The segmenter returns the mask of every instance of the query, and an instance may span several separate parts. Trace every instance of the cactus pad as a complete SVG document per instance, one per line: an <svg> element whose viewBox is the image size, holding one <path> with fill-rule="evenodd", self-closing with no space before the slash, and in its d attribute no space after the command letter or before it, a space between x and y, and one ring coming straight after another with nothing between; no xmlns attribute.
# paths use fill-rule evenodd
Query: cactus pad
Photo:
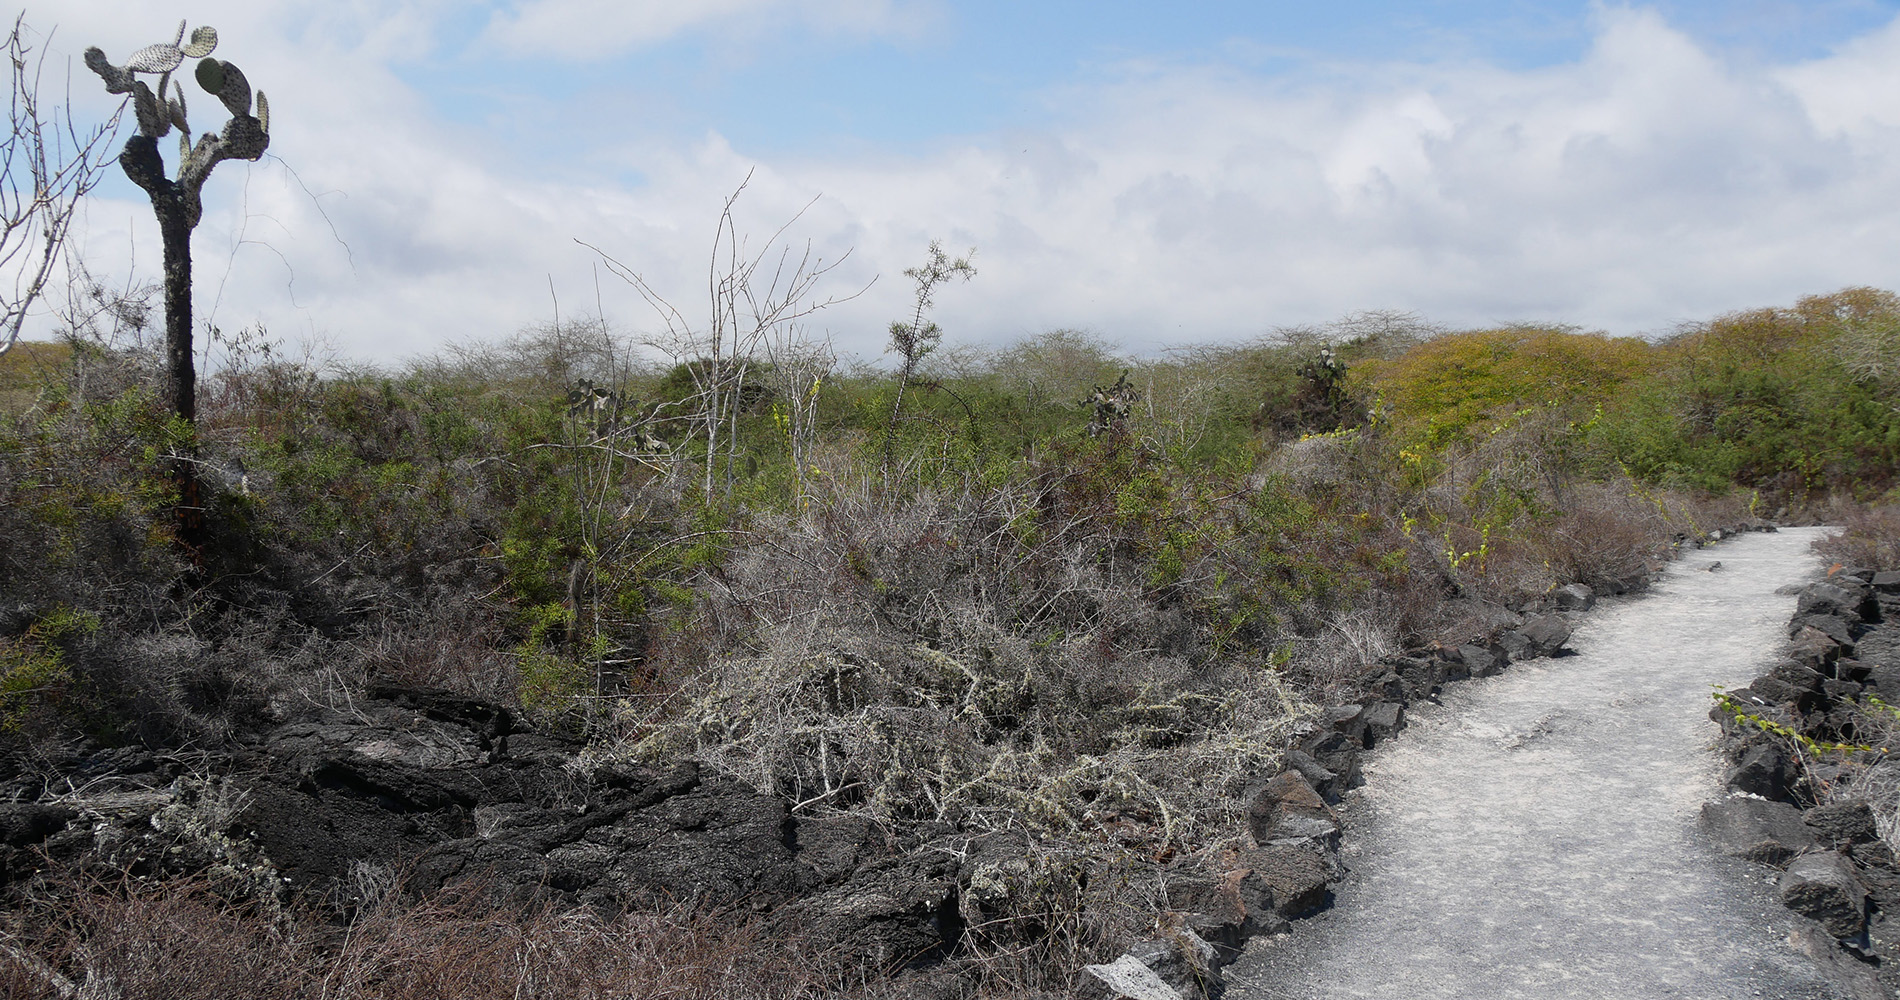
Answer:
<svg viewBox="0 0 1900 1000"><path fill-rule="evenodd" d="M214 95L218 94L222 89L224 81L223 65L220 60L210 59L205 59L198 64L194 73L195 78L202 89Z"/></svg>
<svg viewBox="0 0 1900 1000"><path fill-rule="evenodd" d="M251 114L252 104L252 90L245 75L232 63L223 62L224 83L218 94L219 98L233 116L246 116Z"/></svg>
<svg viewBox="0 0 1900 1000"><path fill-rule="evenodd" d="M219 159L236 159L259 160L268 146L268 137L258 126L258 120L246 115L233 118L226 123L221 138Z"/></svg>
<svg viewBox="0 0 1900 1000"><path fill-rule="evenodd" d="M207 59L200 62L196 74L198 81L203 88L217 96L233 116L247 116L251 114L252 91L245 76L234 64L221 60ZM208 71L206 66L216 66Z"/></svg>
<svg viewBox="0 0 1900 1000"><path fill-rule="evenodd" d="M256 94L257 116L260 122L260 131L268 136L270 128L270 117L269 104L263 91L259 90Z"/></svg>
<svg viewBox="0 0 1900 1000"><path fill-rule="evenodd" d="M192 58L202 58L208 55L216 47L218 40L218 34L214 28L207 26L202 26L192 31L190 43L181 48L183 55Z"/></svg>
<svg viewBox="0 0 1900 1000"><path fill-rule="evenodd" d="M150 87L140 80L132 87L135 113L142 135L152 138L162 137L170 131L171 127L169 112L153 94Z"/></svg>
<svg viewBox="0 0 1900 1000"><path fill-rule="evenodd" d="M181 20L173 42L151 45L134 52L124 67L131 72L166 73L175 68L183 61L184 54L180 46L184 39L186 22ZM162 85L159 96L163 97Z"/></svg>
<svg viewBox="0 0 1900 1000"><path fill-rule="evenodd" d="M134 52L125 66L131 72L159 73L168 72L176 67L183 61L184 55L177 46L169 44L159 44L145 47Z"/></svg>
<svg viewBox="0 0 1900 1000"><path fill-rule="evenodd" d="M84 61L89 68L102 78L109 94L123 94L132 92L134 81L134 75L123 68L112 65L101 49L94 47L90 47L85 50Z"/></svg>

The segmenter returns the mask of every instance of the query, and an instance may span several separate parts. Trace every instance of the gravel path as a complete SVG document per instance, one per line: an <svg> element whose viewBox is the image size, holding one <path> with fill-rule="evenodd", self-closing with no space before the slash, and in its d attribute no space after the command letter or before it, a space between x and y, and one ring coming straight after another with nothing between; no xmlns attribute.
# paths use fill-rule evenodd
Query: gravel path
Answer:
<svg viewBox="0 0 1900 1000"><path fill-rule="evenodd" d="M1775 590L1806 579L1820 566L1808 548L1822 528L1749 535L1686 556L1648 596L1598 608L1578 628L1569 645L1580 655L1515 665L1499 677L1448 686L1441 706L1423 706L1402 735L1368 761L1365 786L1348 797L1344 879L1332 910L1297 924L1294 934L1260 946L1228 971L1230 1000L1301 998L1470 998L1474 1000L1585 998L1831 998L1838 995L1786 940L1793 918L1774 901L1768 872L1713 854L1694 828L1700 805L1721 795L1719 764L1710 747L1719 730L1708 719L1711 685L1745 686L1775 654L1796 600Z"/></svg>

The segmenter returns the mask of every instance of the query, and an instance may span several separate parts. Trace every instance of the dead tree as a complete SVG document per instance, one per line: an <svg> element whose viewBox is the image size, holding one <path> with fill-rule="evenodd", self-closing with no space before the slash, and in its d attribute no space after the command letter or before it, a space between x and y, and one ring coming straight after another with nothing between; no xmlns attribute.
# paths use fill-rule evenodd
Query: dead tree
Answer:
<svg viewBox="0 0 1900 1000"><path fill-rule="evenodd" d="M710 312L709 323L698 328L639 274L593 245L576 240L598 254L611 272L629 283L661 317L667 332L655 345L681 362L694 385L696 433L703 433L706 443L703 495L708 505L714 501L723 448L724 494L730 497L740 445L738 434L741 417L753 397L748 387L758 383L750 375L758 357L770 344L795 336L798 322L828 307L852 300L871 286L843 295L820 295L819 285L850 254L830 262L815 254L810 241L799 251L787 242L784 235L801 219L816 197L754 250L735 219L735 206L752 179L750 172L725 202L716 229L707 275Z"/></svg>
<svg viewBox="0 0 1900 1000"><path fill-rule="evenodd" d="M23 16L17 19L4 44L12 72L8 130L0 137L0 269L13 277L11 291L0 289L0 354L16 345L30 309L44 293L65 250L71 223L80 200L99 182L106 157L100 154L118 123L117 114L106 123L84 133L74 125L67 102L44 106L39 92L45 55L34 51Z"/></svg>

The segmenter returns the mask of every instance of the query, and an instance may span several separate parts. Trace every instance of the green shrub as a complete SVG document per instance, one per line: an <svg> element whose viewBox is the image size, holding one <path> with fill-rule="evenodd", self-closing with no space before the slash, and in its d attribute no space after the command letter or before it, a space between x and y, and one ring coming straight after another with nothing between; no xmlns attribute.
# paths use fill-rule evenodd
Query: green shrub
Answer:
<svg viewBox="0 0 1900 1000"><path fill-rule="evenodd" d="M1588 406L1613 396L1619 388L1647 371L1654 361L1656 350L1642 340L1545 328L1509 328L1447 335L1428 341L1393 360L1371 360L1353 370L1348 379L1360 394L1379 397L1390 409L1393 434L1404 444L1435 450L1466 440L1485 422L1507 418L1527 407L1548 407L1567 411L1577 403Z"/></svg>
<svg viewBox="0 0 1900 1000"><path fill-rule="evenodd" d="M73 679L61 645L98 632L100 621L96 615L61 608L44 617L28 628L21 638L11 640L0 638L0 731L17 735L30 727L43 729L48 721L43 715L59 711L69 694Z"/></svg>
<svg viewBox="0 0 1900 1000"><path fill-rule="evenodd" d="M1834 491L1871 498L1892 487L1900 473L1900 394L1879 364L1869 365L1865 352L1900 321L1900 299L1869 289L1850 289L1833 295L1804 298L1793 309L1765 309L1727 315L1693 328L1662 344L1657 371L1616 401L1599 432L1604 451L1645 481L1712 489L1732 483L1763 490L1799 503Z"/></svg>

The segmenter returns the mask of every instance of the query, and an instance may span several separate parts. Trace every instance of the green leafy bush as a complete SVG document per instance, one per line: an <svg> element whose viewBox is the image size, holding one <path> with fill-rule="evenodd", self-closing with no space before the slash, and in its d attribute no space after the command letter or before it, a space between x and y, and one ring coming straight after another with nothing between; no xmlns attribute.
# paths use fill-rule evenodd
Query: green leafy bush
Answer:
<svg viewBox="0 0 1900 1000"><path fill-rule="evenodd" d="M100 621L96 615L59 609L36 622L17 640L0 639L0 733L21 734L30 728L44 730L50 720L34 717L57 711L70 693L73 680L62 645L99 631Z"/></svg>
<svg viewBox="0 0 1900 1000"><path fill-rule="evenodd" d="M1645 481L1718 489L1732 483L1765 490L1783 501L1801 503L1838 492L1871 498L1892 487L1900 466L1900 397L1888 373L1869 353L1900 319L1900 302L1890 293L1851 288L1835 294L1802 299L1793 309L1764 309L1728 315L1690 329L1663 343L1657 371L1618 400L1599 431L1605 450Z"/></svg>
<svg viewBox="0 0 1900 1000"><path fill-rule="evenodd" d="M1638 378L1654 364L1655 349L1642 340L1543 328L1511 328L1440 336L1394 359L1368 361L1349 376L1358 392L1380 398L1390 409L1393 434L1406 445L1437 450L1468 439L1476 429L1538 406L1567 412L1578 403L1585 407L1613 396L1620 387Z"/></svg>

